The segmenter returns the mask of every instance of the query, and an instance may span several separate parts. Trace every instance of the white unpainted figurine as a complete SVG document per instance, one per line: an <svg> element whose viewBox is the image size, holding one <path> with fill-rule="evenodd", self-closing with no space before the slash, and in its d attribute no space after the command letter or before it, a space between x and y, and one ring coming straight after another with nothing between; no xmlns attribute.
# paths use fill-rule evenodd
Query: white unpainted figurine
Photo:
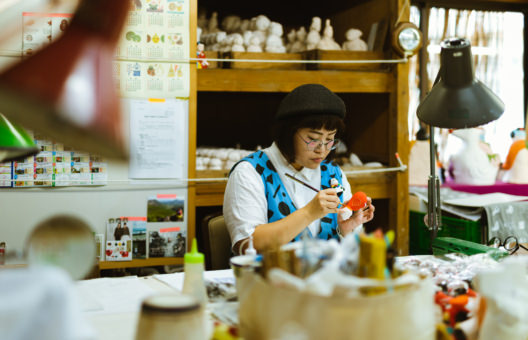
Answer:
<svg viewBox="0 0 528 340"><path fill-rule="evenodd" d="M343 43L343 50L354 51L366 51L367 49L367 43L361 39L362 33L359 29L352 28L348 30L347 31L345 35L347 40Z"/></svg>
<svg viewBox="0 0 528 340"><path fill-rule="evenodd" d="M236 52L245 52L244 41L244 40L241 34L237 33L234 33L232 34L233 40L231 48L231 51Z"/></svg>
<svg viewBox="0 0 528 340"><path fill-rule="evenodd" d="M296 40L296 33L295 29L293 29L286 35L287 39L286 50L289 54L291 51L292 47L294 44Z"/></svg>
<svg viewBox="0 0 528 340"><path fill-rule="evenodd" d="M230 34L226 36L226 38L221 45L219 51L222 52L230 52L234 42L234 36L231 34Z"/></svg>
<svg viewBox="0 0 528 340"><path fill-rule="evenodd" d="M257 17L254 17L250 19L249 25L248 29L252 31L253 31L257 30L256 21L257 21Z"/></svg>
<svg viewBox="0 0 528 340"><path fill-rule="evenodd" d="M253 32L249 30L247 30L243 32L244 47L245 46L247 48L249 47L251 38L253 36Z"/></svg>
<svg viewBox="0 0 528 340"><path fill-rule="evenodd" d="M201 11L199 15L197 21L197 26L201 28L203 33L205 34L208 33L208 21L206 17L206 13L205 11Z"/></svg>
<svg viewBox="0 0 528 340"><path fill-rule="evenodd" d="M265 51L271 53L285 53L286 49L283 44L282 39L279 37L274 35L270 35L266 40L266 44Z"/></svg>
<svg viewBox="0 0 528 340"><path fill-rule="evenodd" d="M425 128L420 128L416 135L416 139L410 148L408 172L409 176L409 185L427 185L430 172L430 164L429 136Z"/></svg>
<svg viewBox="0 0 528 340"><path fill-rule="evenodd" d="M211 46L210 50L215 51L220 51L223 47L227 38L227 36L226 32L220 31L215 34L215 36L214 41L212 46Z"/></svg>
<svg viewBox="0 0 528 340"><path fill-rule="evenodd" d="M257 35L252 35L249 41L249 46L248 44L247 51L250 52L262 52L262 48L260 44L260 40Z"/></svg>
<svg viewBox="0 0 528 340"><path fill-rule="evenodd" d="M321 19L318 17L313 17L309 32L306 38L306 50L312 50L317 48L317 46L321 39L320 35L321 27Z"/></svg>
<svg viewBox="0 0 528 340"><path fill-rule="evenodd" d="M239 30L242 34L249 30L250 24L250 20L246 19L243 19L241 22L239 29Z"/></svg>
<svg viewBox="0 0 528 340"><path fill-rule="evenodd" d="M209 163L209 165L208 169L211 170L222 170L223 168L223 162L221 159L217 158L212 158Z"/></svg>
<svg viewBox="0 0 528 340"><path fill-rule="evenodd" d="M281 24L275 22L271 22L268 29L268 35L266 40L266 44L265 51L272 53L285 53L286 49L284 46L282 38L283 33L283 29Z"/></svg>
<svg viewBox="0 0 528 340"><path fill-rule="evenodd" d="M296 32L296 39L291 48L290 52L293 53L304 52L306 49L306 39L307 33L304 26L301 26Z"/></svg>
<svg viewBox="0 0 528 340"><path fill-rule="evenodd" d="M334 40L333 35L334 33L333 28L330 23L330 19L326 19L325 23L325 27L323 31L323 36L319 43L317 44L317 48L321 50L341 50L341 46Z"/></svg>
<svg viewBox="0 0 528 340"><path fill-rule="evenodd" d="M256 30L254 30L253 35L257 36L258 37L260 42L261 48L264 48L265 44L268 34L268 29L271 23L270 19L268 18L264 15L258 15L255 22L256 28Z"/></svg>
<svg viewBox="0 0 528 340"><path fill-rule="evenodd" d="M450 157L450 172L453 178L456 183L474 185L491 185L495 183L498 171L498 167L491 163L487 154L480 146L480 138L481 130L476 128L462 129L456 130L451 134L463 140L465 146L457 153Z"/></svg>
<svg viewBox="0 0 528 340"><path fill-rule="evenodd" d="M218 14L217 12L213 12L210 19L209 18L208 27L208 33L215 33L219 31L220 31L218 27Z"/></svg>
<svg viewBox="0 0 528 340"><path fill-rule="evenodd" d="M242 21L240 17L235 15L230 15L223 18L221 26L224 31L229 34L234 33L239 31L241 25L241 21Z"/></svg>

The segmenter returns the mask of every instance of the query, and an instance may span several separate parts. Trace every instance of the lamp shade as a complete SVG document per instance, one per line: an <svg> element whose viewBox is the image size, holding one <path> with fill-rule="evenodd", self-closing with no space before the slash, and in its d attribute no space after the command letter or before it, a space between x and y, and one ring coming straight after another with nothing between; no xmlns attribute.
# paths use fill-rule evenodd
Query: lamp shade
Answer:
<svg viewBox="0 0 528 340"><path fill-rule="evenodd" d="M130 6L130 0L82 0L69 27L63 35L49 45L0 74L0 111L13 121L55 140L82 151L90 152L110 158L127 159L121 128L120 104L113 76L113 67L112 63L116 46Z"/></svg>
<svg viewBox="0 0 528 340"><path fill-rule="evenodd" d="M471 47L467 39L451 38L441 42L441 64L439 73L435 84L429 93L418 106L417 115L420 120L432 126L444 128L467 128L482 125L499 118L504 111L504 103L487 87L475 78L472 60Z"/></svg>
<svg viewBox="0 0 528 340"><path fill-rule="evenodd" d="M29 134L23 129L15 124L13 124L9 121L0 113L0 162L4 162L22 159L23 158L40 152L38 148Z"/></svg>

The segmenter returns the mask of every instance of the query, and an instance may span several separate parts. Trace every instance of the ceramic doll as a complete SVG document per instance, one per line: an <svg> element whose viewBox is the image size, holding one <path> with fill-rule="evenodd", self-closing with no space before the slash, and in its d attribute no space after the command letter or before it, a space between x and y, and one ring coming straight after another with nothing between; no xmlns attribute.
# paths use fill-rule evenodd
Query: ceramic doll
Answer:
<svg viewBox="0 0 528 340"><path fill-rule="evenodd" d="M200 42L198 42L197 45L197 51L196 49L197 58L201 59L206 58L206 55L204 51L204 44ZM198 61L197 62L197 68L200 69L206 69L209 65L210 64L206 61L208 60L200 60Z"/></svg>
<svg viewBox="0 0 528 340"><path fill-rule="evenodd" d="M323 32L323 36L322 38L317 45L317 48L321 50L341 50L341 48L339 44L334 41L333 35L334 33L333 28L330 23L330 19L326 19L325 23L325 27Z"/></svg>
<svg viewBox="0 0 528 340"><path fill-rule="evenodd" d="M213 12L211 18L209 19L208 26L208 32L211 33L215 33L220 31L218 27L218 14L217 12Z"/></svg>
<svg viewBox="0 0 528 340"><path fill-rule="evenodd" d="M309 32L306 38L306 50L312 50L317 48L317 46L321 39L320 35L321 25L321 19L318 17L313 17Z"/></svg>
<svg viewBox="0 0 528 340"><path fill-rule="evenodd" d="M287 39L288 41L286 45L286 50L288 53L292 52L292 47L294 44L296 40L296 33L295 29L292 29L287 35Z"/></svg>
<svg viewBox="0 0 528 340"><path fill-rule="evenodd" d="M343 50L354 51L365 51L367 50L367 46L366 42L361 39L360 38L362 34L362 32L358 29L352 28L347 31L345 35L347 40L343 44Z"/></svg>
<svg viewBox="0 0 528 340"><path fill-rule="evenodd" d="M260 40L257 35L252 35L250 39L248 48L247 49L248 52L262 52L262 48L260 44Z"/></svg>
<svg viewBox="0 0 528 340"><path fill-rule="evenodd" d="M232 34L233 40L231 48L231 51L236 52L245 52L244 41L244 40L241 34L237 33L234 33Z"/></svg>
<svg viewBox="0 0 528 340"><path fill-rule="evenodd" d="M296 39L291 48L290 52L295 53L304 52L306 49L306 44L305 40L306 40L307 33L304 27L305 26L301 26L296 32Z"/></svg>
<svg viewBox="0 0 528 340"><path fill-rule="evenodd" d="M453 135L461 139L465 143L461 150L450 158L450 173L456 183L475 185L490 185L494 184L497 176L498 168L491 163L486 152L480 146L480 130L476 128L462 129L453 131Z"/></svg>
<svg viewBox="0 0 528 340"><path fill-rule="evenodd" d="M282 25L273 21L268 28L268 35L266 40L266 44L265 51L273 53L285 53L286 51L285 47L284 47L282 39L283 31Z"/></svg>

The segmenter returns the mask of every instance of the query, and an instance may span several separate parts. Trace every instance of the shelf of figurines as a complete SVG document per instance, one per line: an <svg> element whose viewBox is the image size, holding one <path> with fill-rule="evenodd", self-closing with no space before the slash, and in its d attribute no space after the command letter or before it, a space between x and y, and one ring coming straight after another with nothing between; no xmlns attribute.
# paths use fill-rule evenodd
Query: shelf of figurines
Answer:
<svg viewBox="0 0 528 340"><path fill-rule="evenodd" d="M387 69L386 64L373 62L371 61L387 59L382 51L361 51L323 50L316 49L297 53L244 52L234 52L204 51L202 57L213 59L228 59L233 61L206 61L209 63L202 69L217 69L215 68L230 69L261 70L340 70L373 71L381 71ZM343 63L303 63L300 61L315 61L313 60L326 61L343 61ZM350 63L347 61L364 61L368 61L364 63L358 62ZM257 62L251 62L246 60L260 60ZM267 60L270 62L262 62Z"/></svg>
<svg viewBox="0 0 528 340"><path fill-rule="evenodd" d="M196 206L218 206L223 204L223 196L230 170L235 163L255 151L230 148L212 148L200 147L197 149L196 166L196 178L209 180L202 182L199 181L194 184L196 189ZM374 199L385 199L391 197L392 188L391 186L396 172L383 172L384 166L380 164L367 164L364 166L353 165L348 163L342 165L342 169L346 172L348 180L354 191L364 191Z"/></svg>

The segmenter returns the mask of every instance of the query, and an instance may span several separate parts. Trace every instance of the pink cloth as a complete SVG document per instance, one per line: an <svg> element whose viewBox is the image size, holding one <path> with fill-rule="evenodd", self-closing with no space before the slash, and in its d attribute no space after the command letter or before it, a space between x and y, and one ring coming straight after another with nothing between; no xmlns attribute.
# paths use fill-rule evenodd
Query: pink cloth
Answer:
<svg viewBox="0 0 528 340"><path fill-rule="evenodd" d="M509 194L513 195L528 196L528 184L518 184L501 182L497 181L494 185L472 185L458 184L451 181L447 181L441 185L443 187L447 187L453 190L471 193L480 194L492 193L497 192Z"/></svg>

